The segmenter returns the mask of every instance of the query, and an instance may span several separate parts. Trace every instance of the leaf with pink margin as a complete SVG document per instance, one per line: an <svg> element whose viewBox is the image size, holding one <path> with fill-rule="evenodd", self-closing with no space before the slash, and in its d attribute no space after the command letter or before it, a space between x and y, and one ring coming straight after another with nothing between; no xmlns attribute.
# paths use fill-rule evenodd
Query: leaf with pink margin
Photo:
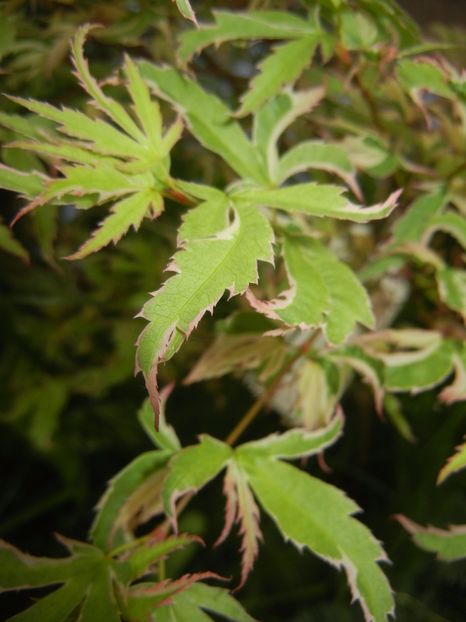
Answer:
<svg viewBox="0 0 466 622"><path fill-rule="evenodd" d="M466 525L453 525L445 530L430 526L424 527L402 515L397 515L394 517L411 535L415 543L421 548L431 553L435 553L438 559L444 561L457 561L466 558Z"/></svg>

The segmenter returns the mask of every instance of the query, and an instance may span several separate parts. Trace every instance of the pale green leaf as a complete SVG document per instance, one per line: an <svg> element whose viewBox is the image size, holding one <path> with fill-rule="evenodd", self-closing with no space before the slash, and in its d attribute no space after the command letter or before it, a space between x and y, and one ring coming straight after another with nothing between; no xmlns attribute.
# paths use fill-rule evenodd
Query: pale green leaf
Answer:
<svg viewBox="0 0 466 622"><path fill-rule="evenodd" d="M440 483L444 482L449 476L465 468L466 468L466 442L457 447L455 453L450 457L445 465L441 470L439 474L437 482Z"/></svg>
<svg viewBox="0 0 466 622"><path fill-rule="evenodd" d="M221 156L240 176L263 183L264 179L258 158L252 145L239 124L231 119L231 112L225 104L214 95L207 92L192 80L170 67L159 67L142 60L140 67L142 77L150 83L161 97L171 102L174 106L186 120L194 136L207 148Z"/></svg>
<svg viewBox="0 0 466 622"><path fill-rule="evenodd" d="M300 116L309 112L317 106L322 99L325 91L323 87L318 87L308 90L295 92L288 90L280 94L268 102L253 116L253 142L261 160L262 166L268 178L272 182L277 182L278 156L277 142L282 133Z"/></svg>
<svg viewBox="0 0 466 622"><path fill-rule="evenodd" d="M450 308L456 311L466 320L466 270L456 269L448 267L444 267L436 271L436 277L439 290L439 294L442 301Z"/></svg>
<svg viewBox="0 0 466 622"><path fill-rule="evenodd" d="M257 260L270 261L272 256L271 247L273 233L268 221L260 211L247 206L235 207L233 223L226 229L213 238L191 240L186 247L175 255L173 265L177 274L169 278L155 295L143 308L141 315L150 322L139 339L138 352L139 366L148 377L159 361L168 360L178 349L197 324L207 310L212 309L226 290L232 295L244 292L250 283L257 283Z"/></svg>
<svg viewBox="0 0 466 622"><path fill-rule="evenodd" d="M53 160L62 160L75 163L93 166L105 166L117 164L119 161L107 156L103 156L81 147L75 144L63 141L57 144L40 141L15 141L11 146L41 154L48 157Z"/></svg>
<svg viewBox="0 0 466 622"><path fill-rule="evenodd" d="M162 119L160 109L158 103L152 100L148 86L142 79L138 68L130 58L126 55L125 60L125 72L128 81L127 87L133 101L136 115L154 151L154 155L162 156Z"/></svg>
<svg viewBox="0 0 466 622"><path fill-rule="evenodd" d="M90 95L97 106L116 124L135 140L142 143L146 141L144 135L130 116L119 102L107 96L90 73L87 61L84 57L83 50L86 37L89 31L94 27L90 25L85 25L80 27L72 42L72 59L76 70L76 74L86 92Z"/></svg>
<svg viewBox="0 0 466 622"><path fill-rule="evenodd" d="M226 229L228 225L228 200L226 196L219 193L212 198L185 212L182 223L178 230L178 242L188 242L197 239L210 237Z"/></svg>
<svg viewBox="0 0 466 622"><path fill-rule="evenodd" d="M86 142L94 150L103 155L112 155L124 158L140 158L143 152L141 147L137 142L108 123L100 119L93 119L78 111L67 108L58 109L48 104L32 100L14 97L13 101L42 117L52 120L59 125L58 129L63 133L69 136Z"/></svg>
<svg viewBox="0 0 466 622"><path fill-rule="evenodd" d="M259 64L259 73L252 79L249 89L241 98L241 106L236 115L243 116L254 112L267 100L276 95L285 84L292 84L298 79L302 72L310 62L318 41L317 37L308 36L301 39L282 44L274 48L272 52Z"/></svg>
<svg viewBox="0 0 466 622"><path fill-rule="evenodd" d="M312 248L319 248L320 244L311 239L286 237L283 250L290 288L284 292L276 299L269 302L256 301L249 294L249 300L257 310L265 314L272 319L280 320L291 326L298 326L302 328L323 324L325 314L329 313L330 305L330 293L319 268L316 264Z"/></svg>
<svg viewBox="0 0 466 622"><path fill-rule="evenodd" d="M269 11L251 11L247 13L236 13L224 11L214 11L215 25L203 25L197 30L191 30L183 33L178 53L181 59L186 62L196 53L208 46L213 44L218 45L229 40L268 39L279 39L300 38L312 32L311 25L299 17L289 12Z"/></svg>
<svg viewBox="0 0 466 622"><path fill-rule="evenodd" d="M403 516L396 516L401 524L412 536L415 543L421 548L429 552L436 554L437 558L443 561L457 561L466 558L466 526L462 525L450 526L447 531L433 527L424 527L410 520Z"/></svg>
<svg viewBox="0 0 466 622"><path fill-rule="evenodd" d="M113 541L124 521L122 514L125 504L130 496L142 483L155 473L164 470L170 456L170 451L149 451L141 454L110 480L106 491L99 501L97 507L98 511L91 527L90 535L94 544L100 548L107 551L113 547Z"/></svg>
<svg viewBox="0 0 466 622"><path fill-rule="evenodd" d="M374 320L367 292L349 267L338 260L333 253L324 247L319 241L309 238L286 237L284 247L286 264L291 286L281 297L269 303L258 301L249 294L249 299L256 309L272 318L280 319L290 325L304 327L322 325L329 340L333 343L342 343L353 330L356 321L372 328Z"/></svg>
<svg viewBox="0 0 466 622"><path fill-rule="evenodd" d="M299 457L310 456L319 453L335 443L342 434L343 424L343 419L341 415L336 415L328 425L319 429L310 432L301 428L296 428L288 431L282 434L272 434L258 441L254 441L243 444L235 450L237 456L247 455L250 459L259 458L277 458L294 459Z"/></svg>
<svg viewBox="0 0 466 622"><path fill-rule="evenodd" d="M197 24L196 17L189 0L175 0L177 7L180 12L185 18L190 20Z"/></svg>
<svg viewBox="0 0 466 622"><path fill-rule="evenodd" d="M28 252L26 250L13 236L10 228L1 223L0 224L0 249L7 252L12 254L22 259L27 261L29 258Z"/></svg>
<svg viewBox="0 0 466 622"><path fill-rule="evenodd" d="M165 511L170 516L176 520L175 509L176 499L189 491L195 492L201 488L217 475L224 467L232 455L232 449L224 443L206 435L202 435L198 444L184 448L174 455L170 462L169 473L164 485L163 495Z"/></svg>
<svg viewBox="0 0 466 622"><path fill-rule="evenodd" d="M396 222L393 228L393 239L398 243L419 242L428 224L432 221L434 216L439 213L445 204L446 200L446 195L442 192L435 193L424 195L417 199L402 216Z"/></svg>
<svg viewBox="0 0 466 622"><path fill-rule="evenodd" d="M452 371L452 354L450 344L442 341L437 347L427 349L412 353L405 353L383 357L386 366L385 379L385 386L391 391L410 391L414 393L423 390L436 386L446 378Z"/></svg>
<svg viewBox="0 0 466 622"><path fill-rule="evenodd" d="M25 173L0 164L0 188L18 193L25 196L30 197L38 195L43 189L47 181L46 177L34 172Z"/></svg>
<svg viewBox="0 0 466 622"><path fill-rule="evenodd" d="M151 206L157 206L154 211L160 213L162 209L160 204L161 202L161 196L154 190L147 189L133 194L120 200L112 205L109 216L100 223L99 227L83 245L74 253L66 258L71 259L81 259L94 252L99 250L112 242L116 244L121 238L132 227L137 231L143 219L147 214Z"/></svg>
<svg viewBox="0 0 466 622"><path fill-rule="evenodd" d="M396 206L400 192L392 193L384 203L367 207L363 207L352 203L342 195L345 189L337 186L312 183L303 183L277 189L265 190L256 189L240 190L231 194L236 201L245 201L257 205L262 205L290 212L298 212L317 217L328 217L365 223L372 220L386 218Z"/></svg>
<svg viewBox="0 0 466 622"><path fill-rule="evenodd" d="M355 177L355 170L345 151L341 146L316 140L312 140L303 142L292 148L281 157L279 161L277 179L278 183L281 184L293 175L311 169L323 170L337 175L343 179L356 194L360 194Z"/></svg>
<svg viewBox="0 0 466 622"><path fill-rule="evenodd" d="M386 558L383 550L365 526L351 517L360 508L339 490L311 476L288 464L269 459L242 460L242 466L245 470L255 494L265 510L272 518L284 536L300 548L305 547L338 568L344 568L354 599L359 600L368 621L385 622L394 609L393 597L387 580L377 562Z"/></svg>

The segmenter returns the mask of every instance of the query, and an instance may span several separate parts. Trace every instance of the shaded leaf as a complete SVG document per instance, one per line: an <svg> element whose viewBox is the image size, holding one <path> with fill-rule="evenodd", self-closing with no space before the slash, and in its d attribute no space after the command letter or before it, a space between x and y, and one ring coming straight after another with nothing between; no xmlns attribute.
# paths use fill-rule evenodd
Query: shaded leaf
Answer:
<svg viewBox="0 0 466 622"><path fill-rule="evenodd" d="M465 468L466 468L466 442L456 448L456 452L450 457L445 465L441 470L438 477L437 483L442 483L451 475Z"/></svg>
<svg viewBox="0 0 466 622"><path fill-rule="evenodd" d="M26 250L13 236L10 228L1 223L0 224L0 249L12 254L22 259L27 261L29 258L28 252Z"/></svg>
<svg viewBox="0 0 466 622"><path fill-rule="evenodd" d="M278 39L299 38L313 31L310 26L305 20L289 12L269 11L251 11L247 13L238 13L223 11L213 11L215 24L211 25L202 24L198 30L191 30L182 34L178 53L181 59L186 62L196 53L213 44L218 45L229 40L268 39Z"/></svg>
<svg viewBox="0 0 466 622"><path fill-rule="evenodd" d="M236 335L221 334L207 350L190 372L184 382L188 384L222 376L233 371L242 372L253 369L260 369L259 379L266 380L280 371L286 361L287 349L281 340L273 337L252 334Z"/></svg>
<svg viewBox="0 0 466 622"><path fill-rule="evenodd" d="M159 475L161 482L166 473L166 466L171 453L167 451L149 451L141 454L110 480L106 491L99 501L97 507L98 511L91 527L90 536L94 544L105 551L110 550L114 545L114 540L121 529L126 540L129 535L128 519L132 517L127 515L128 503L131 497L145 481L150 480L154 487L153 474ZM132 510L136 513L141 510L141 506ZM161 490L159 485L159 495ZM162 509L160 500L160 510Z"/></svg>
<svg viewBox="0 0 466 622"><path fill-rule="evenodd" d="M421 548L429 552L436 554L437 558L443 561L457 561L466 558L466 526L461 525L455 526L450 526L448 530L444 530L433 527L424 527L399 514L396 518L401 524L412 536L415 543Z"/></svg>

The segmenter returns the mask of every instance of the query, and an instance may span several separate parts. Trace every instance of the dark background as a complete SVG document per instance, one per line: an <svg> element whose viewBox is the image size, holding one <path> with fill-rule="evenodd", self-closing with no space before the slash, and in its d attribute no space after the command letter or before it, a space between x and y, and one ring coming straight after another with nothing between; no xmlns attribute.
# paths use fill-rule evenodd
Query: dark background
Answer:
<svg viewBox="0 0 466 622"><path fill-rule="evenodd" d="M125 369L133 360L117 340L131 343L140 326L137 322L119 322L121 317L131 318L159 279L165 257L153 255L153 241L169 253L170 234L164 235L163 228L145 230L135 248L122 246L123 258L112 251L89 260L85 267L63 266L60 272L40 263L24 266L2 253L0 277L0 325L2 348L0 380L4 416L1 431L0 536L33 554L59 555L63 553L53 538L53 531L84 540L92 518L92 509L105 488L106 481L149 445L134 416L145 395L140 377L135 379ZM446 526L448 522L464 522L464 473L438 488L435 484L437 474L464 429L465 405L439 408L434 392L403 399L403 408L417 440L414 446L400 437L391 425L376 418L367 389L359 384L343 402L348 422L344 439L326 455L332 474L320 473L317 464L311 461L308 469L348 492L365 510L361 518L384 544L393 565L385 568L397 594L398 620L402 622L464 622L466 607L466 576L464 563L446 565L417 549L391 516L401 512L420 522ZM238 596L254 616L267 622L342 622L363 620L358 607L348 607L349 595L344 576L307 553L300 554L284 543L269 519L262 517L265 542L250 581ZM178 387L169 403L168 414L184 443L192 442L201 430L223 437L252 402L249 394L239 381L225 379L190 388ZM172 572L212 569L237 580L239 572L238 540L232 539L217 550L210 547L221 530L224 506L219 482L212 483L193 502L182 518L181 528L198 532L206 539L206 549L192 549L190 560L179 559ZM45 370L48 378L66 379L74 388L66 399L53 438L40 447L33 443L34 413L25 406L25 415L8 422L8 414L15 406L12 395L22 398L29 391L44 399L43 413L54 397L39 370ZM459 26L466 23L466 3L462 0L406 0L400 3L427 29L435 21ZM196 334L178 361L164 370L165 379L181 376L189 368L191 352L207 341L212 324L209 320ZM277 415L268 412L251 427L244 439L268 433L277 423ZM9 595L0 607L0 619L5 619L24 604L24 595ZM120 369L122 379L110 385L102 384L98 370L102 368ZM5 193L2 198L6 210L14 210L13 198Z"/></svg>

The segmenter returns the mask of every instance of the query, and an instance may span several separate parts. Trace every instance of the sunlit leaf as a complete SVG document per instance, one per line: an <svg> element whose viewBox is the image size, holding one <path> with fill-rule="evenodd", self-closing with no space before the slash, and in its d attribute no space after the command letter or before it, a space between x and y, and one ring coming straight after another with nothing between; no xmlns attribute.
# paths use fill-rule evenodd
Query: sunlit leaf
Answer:
<svg viewBox="0 0 466 622"><path fill-rule="evenodd" d="M359 600L367 621L385 622L394 609L393 597L387 579L376 562L386 559L383 550L366 527L351 517L359 508L338 489L312 477L290 465L271 459L241 459L241 466L246 471L251 487L261 504L274 521L285 538L290 540L301 549L305 547L338 568L345 569L354 599Z"/></svg>
<svg viewBox="0 0 466 622"><path fill-rule="evenodd" d="M300 38L312 32L311 26L304 20L290 12L268 11L250 11L246 13L236 13L224 11L213 11L215 24L211 25L202 24L198 30L191 30L183 33L178 53L181 59L186 61L206 47L213 44L218 45L229 40L254 39L279 39Z"/></svg>
<svg viewBox="0 0 466 622"><path fill-rule="evenodd" d="M256 205L262 205L283 210L291 213L296 212L318 217L329 217L365 223L375 219L386 218L396 206L399 192L394 193L383 203L367 207L363 207L352 203L343 196L344 188L336 186L313 183L304 183L271 190L264 190L256 189L235 191L232 195L236 201L246 201Z"/></svg>
<svg viewBox="0 0 466 622"><path fill-rule="evenodd" d="M438 477L438 483L442 483L451 475L465 468L466 468L466 441L463 444L457 447L455 453L450 457L445 465L441 470Z"/></svg>
<svg viewBox="0 0 466 622"><path fill-rule="evenodd" d="M259 74L252 79L249 89L241 98L241 106L237 113L238 116L246 115L257 110L261 104L271 97L276 95L284 84L293 84L301 74L305 67L309 64L317 43L317 37L306 37L277 46L265 59L259 66Z"/></svg>

